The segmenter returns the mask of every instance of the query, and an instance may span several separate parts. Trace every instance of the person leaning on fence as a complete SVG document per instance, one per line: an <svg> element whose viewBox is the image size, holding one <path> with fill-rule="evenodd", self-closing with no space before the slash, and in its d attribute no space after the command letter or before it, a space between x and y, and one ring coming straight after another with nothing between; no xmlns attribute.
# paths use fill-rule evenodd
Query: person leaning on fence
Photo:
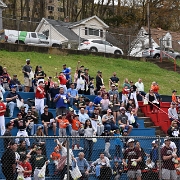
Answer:
<svg viewBox="0 0 180 180"><path fill-rule="evenodd" d="M17 144L13 141L12 140L9 144L9 147L6 149L1 158L2 167L2 171L6 179L7 180L14 180L16 171L16 158L15 153L17 149Z"/></svg>
<svg viewBox="0 0 180 180"><path fill-rule="evenodd" d="M88 180L90 167L88 162L87 161L84 157L84 153L82 152L81 151L78 155L78 157L76 157L72 164L72 168L75 168L76 166L77 165L82 175L79 179L78 177L78 180Z"/></svg>
<svg viewBox="0 0 180 180"><path fill-rule="evenodd" d="M173 151L173 150L170 146L170 140L169 138L165 138L164 140L165 146L161 149L162 165L162 179L167 180L176 180L177 178L177 176L175 168L175 158L177 158L177 156Z"/></svg>
<svg viewBox="0 0 180 180"><path fill-rule="evenodd" d="M105 180L103 179L110 180L111 178L112 172L109 159L105 156L103 152L101 152L98 159L91 164L91 166L95 166L96 173L96 177L97 176L99 180Z"/></svg>
<svg viewBox="0 0 180 180"><path fill-rule="evenodd" d="M128 168L127 175L130 180L133 180L135 177L137 180L141 180L141 175L142 177L141 173L139 161L140 163L142 159L141 155L141 151L140 153L139 149L135 148L134 143L134 139L130 138L127 142L128 148L125 150L124 155L123 161L123 165ZM128 160L128 161L126 164L126 160Z"/></svg>

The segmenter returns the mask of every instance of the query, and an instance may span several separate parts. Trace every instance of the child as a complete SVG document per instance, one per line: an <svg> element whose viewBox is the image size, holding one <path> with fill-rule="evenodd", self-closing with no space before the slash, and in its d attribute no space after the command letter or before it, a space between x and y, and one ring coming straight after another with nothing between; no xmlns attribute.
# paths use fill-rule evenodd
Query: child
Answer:
<svg viewBox="0 0 180 180"><path fill-rule="evenodd" d="M21 162L18 164L25 170L23 172L24 180L31 180L32 167L30 163L29 163L25 154L22 154L20 160Z"/></svg>
<svg viewBox="0 0 180 180"><path fill-rule="evenodd" d="M116 136L118 137L114 139L115 141L115 155L114 160L116 161L120 161L121 159L122 150L121 149L121 143L120 136L121 136L119 128L118 130L117 128L114 134L114 136Z"/></svg>
<svg viewBox="0 0 180 180"><path fill-rule="evenodd" d="M121 163L120 165L118 161L114 161L113 173L114 179L115 180L119 180L121 175L123 171L123 168Z"/></svg>
<svg viewBox="0 0 180 180"><path fill-rule="evenodd" d="M74 136L79 136L79 131L81 127L81 124L79 120L79 115L75 114L77 115L74 115L74 117L72 121L72 131L71 135ZM72 149L76 150L77 149L73 147L77 147L78 150L80 146L79 147L80 141L80 139L78 138L72 138Z"/></svg>
<svg viewBox="0 0 180 180"><path fill-rule="evenodd" d="M126 105L128 102L128 97L129 91L128 86L125 86L122 91L122 103L123 101Z"/></svg>
<svg viewBox="0 0 180 180"><path fill-rule="evenodd" d="M55 165L56 168L58 164L58 160L59 160L61 156L59 152L59 146L57 146L54 148L54 152L51 153L50 157L53 161Z"/></svg>
<svg viewBox="0 0 180 180"><path fill-rule="evenodd" d="M69 122L66 118L66 113L62 113L62 117L61 115L56 117L56 120L59 125L59 136L66 136L67 135L66 132L66 128L69 124ZM60 142L64 141L62 140L64 139L60 139Z"/></svg>
<svg viewBox="0 0 180 180"><path fill-rule="evenodd" d="M177 100L176 95L177 91L175 90L174 90L172 92L172 103L173 101L176 105L177 104Z"/></svg>
<svg viewBox="0 0 180 180"><path fill-rule="evenodd" d="M95 95L94 90L94 78L92 77L90 78L89 87L90 91L90 95Z"/></svg>

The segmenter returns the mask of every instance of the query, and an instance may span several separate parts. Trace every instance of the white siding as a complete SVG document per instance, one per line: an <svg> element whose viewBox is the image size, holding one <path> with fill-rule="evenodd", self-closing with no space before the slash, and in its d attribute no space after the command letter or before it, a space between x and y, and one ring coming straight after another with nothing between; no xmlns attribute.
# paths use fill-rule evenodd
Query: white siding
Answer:
<svg viewBox="0 0 180 180"><path fill-rule="evenodd" d="M163 38L163 44L165 48L172 48L172 37L170 33L168 32Z"/></svg>
<svg viewBox="0 0 180 180"><path fill-rule="evenodd" d="M102 26L104 25L98 21L94 18L90 20L85 23L85 24L74 27L72 29L79 37L79 34L81 38L90 39L105 39L105 33L106 29ZM95 29L102 29L103 31L103 37L92 35L85 35L85 27Z"/></svg>
<svg viewBox="0 0 180 180"><path fill-rule="evenodd" d="M40 28L38 32L42 32L48 30L49 30L49 35L50 37L48 38L58 40L62 42L63 44L63 42L67 42L68 40L59 33L55 30L57 29L54 29L51 25L47 24L43 24Z"/></svg>

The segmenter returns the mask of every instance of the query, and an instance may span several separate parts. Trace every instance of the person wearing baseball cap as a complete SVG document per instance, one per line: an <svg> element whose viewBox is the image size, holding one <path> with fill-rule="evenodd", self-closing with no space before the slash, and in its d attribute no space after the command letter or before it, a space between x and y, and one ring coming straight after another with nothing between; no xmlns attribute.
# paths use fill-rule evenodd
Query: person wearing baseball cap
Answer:
<svg viewBox="0 0 180 180"><path fill-rule="evenodd" d="M24 88L25 92L29 92L30 91L30 87L32 87L32 79L30 75L31 73L32 75L32 66L30 66L30 59L26 59L26 65L23 66L22 71L24 75L24 82L25 90Z"/></svg>
<svg viewBox="0 0 180 180"><path fill-rule="evenodd" d="M100 87L104 85L104 84L102 76L102 72L99 70L97 71L96 82L96 91L98 91L102 88Z"/></svg>
<svg viewBox="0 0 180 180"><path fill-rule="evenodd" d="M12 139L10 136L12 136L11 131L13 129L14 125L14 123L9 122L7 123L6 124L6 128L5 132L3 136L9 136L10 138L4 138L4 149L7 149L9 144L9 142L13 141L13 137Z"/></svg>
<svg viewBox="0 0 180 180"><path fill-rule="evenodd" d="M107 114L104 114L102 117L102 122L104 125L104 130L107 130L109 133L111 130L115 130L118 129L118 125L117 127L116 122L113 115L112 116L112 112L111 109L108 109L107 112Z"/></svg>
<svg viewBox="0 0 180 180"><path fill-rule="evenodd" d="M176 96L177 90L173 90L172 93L172 102L177 103L177 97Z"/></svg>
<svg viewBox="0 0 180 180"><path fill-rule="evenodd" d="M127 175L130 180L137 178L135 179L140 180L141 180L141 175L142 177L141 172L140 166L139 162L140 163L142 159L140 150L137 148L135 148L134 144L135 140L131 138L127 141L128 148L127 148L124 153L123 164L125 166L128 168ZM126 160L128 160L127 164L126 161Z"/></svg>
<svg viewBox="0 0 180 180"><path fill-rule="evenodd" d="M175 180L177 179L177 176L174 163L176 158L177 158L177 155L170 146L170 144L171 142L169 137L166 137L164 140L164 142L165 146L161 149L162 165L162 179Z"/></svg>
<svg viewBox="0 0 180 180"><path fill-rule="evenodd" d="M35 77L37 81L37 83L38 85L41 80L44 84L44 82L45 74L43 70L42 71L42 66L40 65L38 66L37 67L37 72L35 73Z"/></svg>

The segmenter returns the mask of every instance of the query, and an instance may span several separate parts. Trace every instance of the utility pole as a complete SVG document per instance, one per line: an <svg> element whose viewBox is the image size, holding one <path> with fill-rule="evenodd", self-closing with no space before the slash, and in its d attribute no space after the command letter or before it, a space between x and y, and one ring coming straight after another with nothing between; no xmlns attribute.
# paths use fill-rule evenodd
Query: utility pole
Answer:
<svg viewBox="0 0 180 180"><path fill-rule="evenodd" d="M152 48L151 33L150 24L150 2L148 2L147 11L148 27L149 41L149 48ZM150 52L150 57L151 55L151 50Z"/></svg>

